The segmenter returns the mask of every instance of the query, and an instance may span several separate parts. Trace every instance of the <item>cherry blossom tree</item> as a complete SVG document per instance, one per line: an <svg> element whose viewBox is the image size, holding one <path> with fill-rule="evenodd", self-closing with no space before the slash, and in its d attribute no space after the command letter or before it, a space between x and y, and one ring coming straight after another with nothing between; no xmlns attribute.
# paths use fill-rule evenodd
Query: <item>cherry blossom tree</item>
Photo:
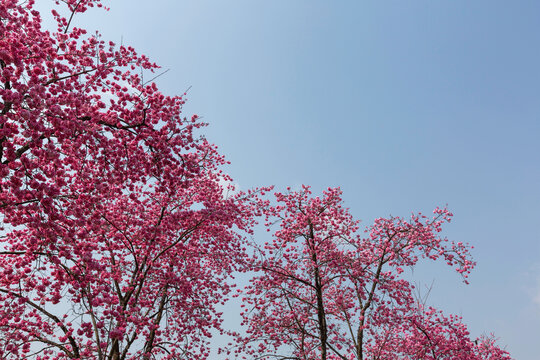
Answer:
<svg viewBox="0 0 540 360"><path fill-rule="evenodd" d="M132 48L108 43L73 24L89 7L102 7L100 0L61 0L52 12L58 28L53 31L43 30L41 14L33 8L34 1L0 0L0 214L2 221L0 255L0 359L203 359L208 357L208 340L212 330L221 331L220 314L215 307L225 301L231 288L226 279L245 261L243 232L250 230L256 210L252 203L254 192L225 196L231 179L220 170L225 161L216 148L197 133L204 124L197 117L181 118L184 97L163 96L153 82L144 80L143 74L152 74L158 67Z"/></svg>
<svg viewBox="0 0 540 360"><path fill-rule="evenodd" d="M267 211L269 231L272 224L280 225L271 242L265 243L254 266L261 274L253 278L245 293L243 317L248 334L240 339L240 345L251 357L261 359L363 359L496 360L510 359L508 354L496 346L492 337L471 340L466 327L458 317L445 315L434 308L427 306L414 295L414 286L402 276L405 268L411 268L422 259L441 260L453 267L465 280L475 264L471 259L468 246L462 243L453 243L439 236L443 224L450 221L452 214L445 209L435 209L431 218L417 213L407 220L395 217L378 219L366 230L364 237L359 234L359 224L342 205L340 189L327 189L322 197L312 197L309 187L304 186L300 192L276 193L277 204Z"/></svg>

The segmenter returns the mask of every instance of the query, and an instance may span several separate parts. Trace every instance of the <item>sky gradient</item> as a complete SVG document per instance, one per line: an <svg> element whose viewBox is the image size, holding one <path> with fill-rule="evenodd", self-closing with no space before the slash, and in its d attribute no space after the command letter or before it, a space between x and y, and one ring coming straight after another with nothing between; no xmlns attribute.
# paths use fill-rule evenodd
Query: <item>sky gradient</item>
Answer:
<svg viewBox="0 0 540 360"><path fill-rule="evenodd" d="M537 360L540 352L540 140L540 2L535 0L501 1L442 1L390 0L386 1L252 0L211 1L207 0L148 1L118 0L105 3L112 8L108 13L96 9L76 20L76 25L101 32L104 39L131 45L169 71L156 81L164 94L180 94L190 87L185 115L198 114L211 124L203 132L232 163L227 169L242 189L271 184L282 190L288 185L312 184L315 194L328 187L340 186L344 192L345 205L367 226L376 218L390 215L407 216L414 211L431 212L434 207L447 205L456 216L444 231L448 238L474 245L473 255L478 264L470 278L470 285L464 285L455 272L441 264L429 264L415 268L414 279L434 286L428 301L448 312L462 315L473 336L493 332L516 360Z"/></svg>

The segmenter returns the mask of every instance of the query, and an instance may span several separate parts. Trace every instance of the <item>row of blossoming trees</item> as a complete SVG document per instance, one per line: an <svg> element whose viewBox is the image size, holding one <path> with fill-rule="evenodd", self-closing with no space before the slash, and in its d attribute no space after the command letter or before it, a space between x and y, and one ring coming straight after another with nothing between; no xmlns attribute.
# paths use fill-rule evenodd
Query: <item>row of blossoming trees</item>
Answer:
<svg viewBox="0 0 540 360"><path fill-rule="evenodd" d="M0 212L2 219L0 255L0 359L205 359L210 357L210 333L224 331L218 309L231 295L230 276L236 271L254 271L255 275L244 292L243 317L245 328L235 335L234 347L221 350L222 356L251 358L318 359L442 359L501 360L511 358L489 338L472 339L460 319L419 303L413 296L412 285L399 275L421 259L444 260L466 278L473 265L466 245L451 243L437 235L452 214L437 208L432 219L419 215L408 220L397 218L379 219L365 233L359 233L358 222L343 208L340 189L329 189L320 197L313 197L308 187L282 194L271 201L264 196L265 188L226 196L231 179L219 169L226 161L197 131L204 125L197 117L181 118L183 97L165 97L154 84L145 82L139 71L153 72L158 67L132 48L105 42L74 26L75 19L91 7L101 7L100 0L63 0L52 12L58 28L51 32L44 30L40 13L33 9L34 1L0 0ZM257 218L266 216L267 226L278 226L272 241L260 247L245 240Z"/></svg>

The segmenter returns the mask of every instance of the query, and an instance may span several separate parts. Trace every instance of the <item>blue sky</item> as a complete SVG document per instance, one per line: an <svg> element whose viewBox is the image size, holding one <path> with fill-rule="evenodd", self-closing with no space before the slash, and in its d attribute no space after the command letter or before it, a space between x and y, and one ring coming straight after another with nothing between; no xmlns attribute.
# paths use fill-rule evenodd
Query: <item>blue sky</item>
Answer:
<svg viewBox="0 0 540 360"><path fill-rule="evenodd" d="M95 9L76 24L99 30L105 39L130 44L170 71L158 79L158 86L167 94L180 94L191 85L185 115L197 113L211 124L204 133L232 163L227 170L243 189L262 185L293 186L310 183L316 192L330 186L341 186L347 207L368 226L374 218L391 215L407 216L413 211L429 212L436 206L447 205L456 216L445 232L449 238L475 245L473 253L478 265L466 287L455 273L441 264L418 266L414 278L427 284L436 279L429 300L447 311L462 314L473 335L494 332L517 360L537 360L540 349L540 140L540 1L392 0L383 1L255 0L212 1L208 0L144 1L115 0L108 15Z"/></svg>

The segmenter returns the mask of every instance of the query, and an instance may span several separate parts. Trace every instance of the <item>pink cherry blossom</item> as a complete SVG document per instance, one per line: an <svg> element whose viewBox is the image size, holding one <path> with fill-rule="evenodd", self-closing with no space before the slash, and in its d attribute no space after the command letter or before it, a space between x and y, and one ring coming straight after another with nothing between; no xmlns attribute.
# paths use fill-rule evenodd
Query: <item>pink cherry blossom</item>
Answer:
<svg viewBox="0 0 540 360"><path fill-rule="evenodd" d="M259 260L254 260L254 268L259 271L245 291L242 316L247 327L247 335L238 337L237 354L263 359L395 359L510 360L508 353L498 348L492 337L472 340L461 318L443 313L418 301L413 294L413 287L403 276L404 269L412 267L421 260L442 260L455 269L465 281L474 264L466 244L452 242L439 236L444 223L450 222L452 214L446 209L434 209L432 218L416 213L408 219L395 217L378 219L363 233L359 232L359 224L342 205L341 192L338 188L329 189L320 197L312 197L309 187L304 186L300 192L275 193L277 204L267 210L267 226L278 225L272 241L259 248Z"/></svg>
<svg viewBox="0 0 540 360"><path fill-rule="evenodd" d="M227 280L232 271L241 269L245 257L243 232L250 232L256 210L253 201L255 192L225 197L222 184L232 182L219 168L226 162L213 145L199 135L199 129L205 125L197 116L182 118L181 113L185 98L164 96L153 83L145 82L140 74L154 72L159 68L129 46L116 46L75 26L76 21L89 7L102 6L99 0L65 0L52 11L58 30L51 32L41 29L41 15L33 9L34 1L0 0L0 212L3 223L0 257L0 358L5 359L203 359L207 357L211 329L221 331L221 316L215 307L225 301L232 286Z"/></svg>

